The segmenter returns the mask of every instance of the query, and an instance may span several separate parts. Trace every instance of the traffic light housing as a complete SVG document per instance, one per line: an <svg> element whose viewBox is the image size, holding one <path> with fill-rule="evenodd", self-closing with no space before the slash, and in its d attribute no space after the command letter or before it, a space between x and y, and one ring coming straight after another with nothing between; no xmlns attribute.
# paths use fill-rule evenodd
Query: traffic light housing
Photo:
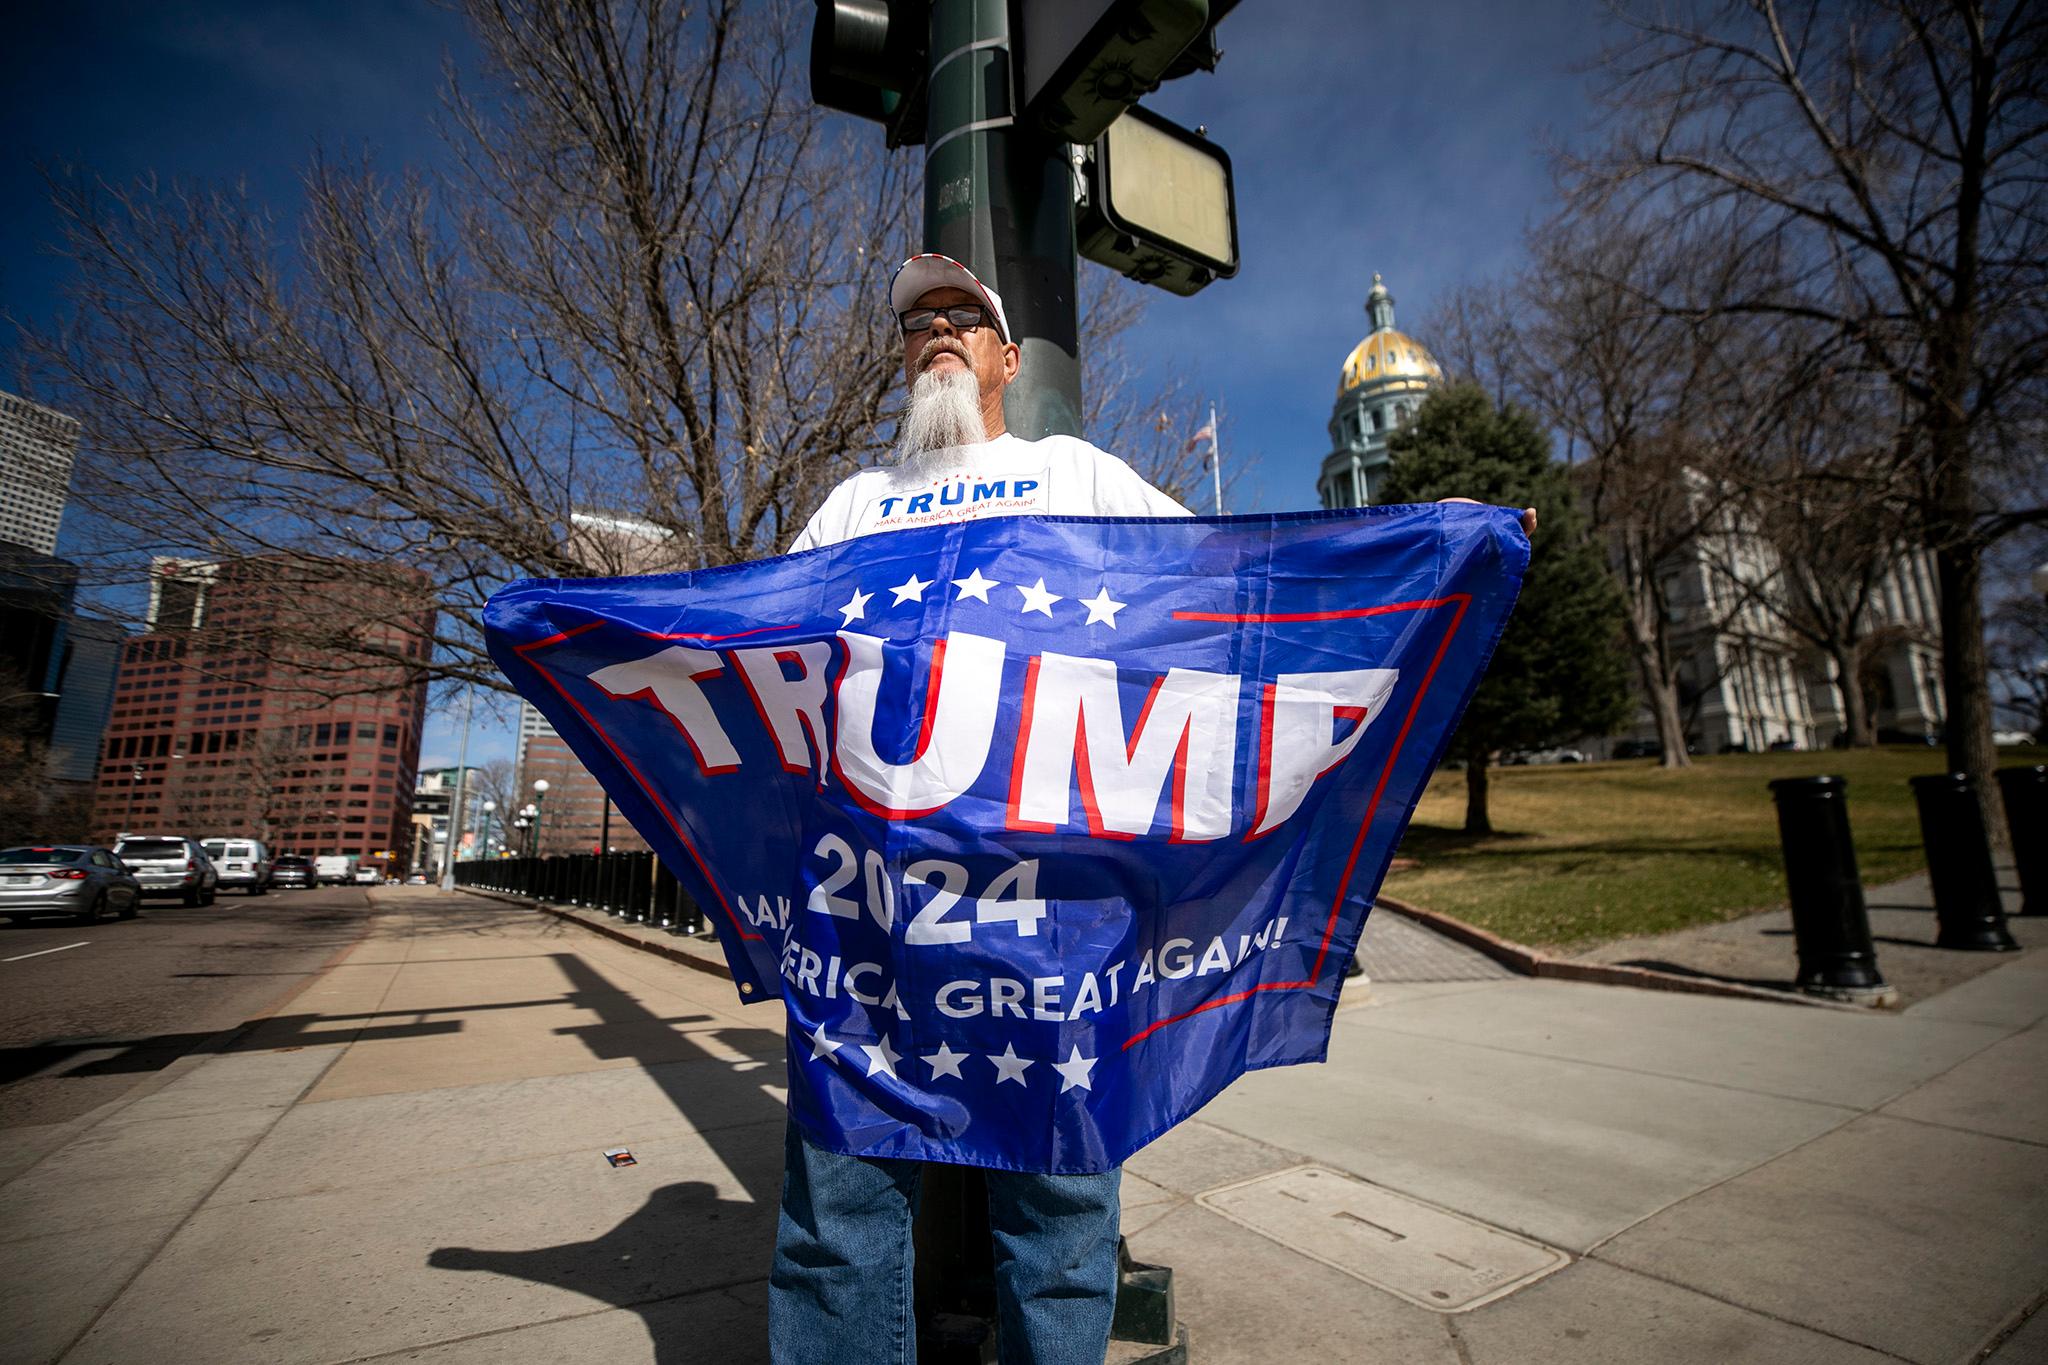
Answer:
<svg viewBox="0 0 2048 1365"><path fill-rule="evenodd" d="M1020 19L1021 108L1026 121L1068 143L1088 144L1099 138L1126 109L1157 88L1161 80L1201 65L1181 61L1190 48L1209 35L1217 12L1231 7L1208 0L1025 0L1014 9ZM1206 46L1213 66L1213 40Z"/></svg>
<svg viewBox="0 0 2048 1365"><path fill-rule="evenodd" d="M818 0L811 45L811 84L814 103L884 124L890 149L924 142L929 18L927 0Z"/></svg>
<svg viewBox="0 0 2048 1365"><path fill-rule="evenodd" d="M1189 296L1217 279L1236 275L1239 259L1229 156L1202 135L1133 105L1099 137L1085 159L1085 197L1077 207L1076 234L1078 253L1140 282Z"/></svg>

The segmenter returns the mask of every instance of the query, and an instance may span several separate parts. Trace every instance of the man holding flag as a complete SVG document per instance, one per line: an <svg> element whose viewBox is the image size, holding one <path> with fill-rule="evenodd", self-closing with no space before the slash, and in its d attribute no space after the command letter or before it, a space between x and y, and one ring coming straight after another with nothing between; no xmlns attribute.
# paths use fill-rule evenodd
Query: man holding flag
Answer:
<svg viewBox="0 0 2048 1365"><path fill-rule="evenodd" d="M1100 1362L1115 1308L1120 1164L1251 1069L1322 1060L1345 972L1389 859L1508 619L1528 557L1533 515L1477 505L1195 518L1111 455L1070 436L1024 441L1004 430L1002 396L1021 362L999 298L958 261L926 254L905 262L892 283L910 393L893 464L853 475L831 493L782 557L656 577L516 582L495 595L484 616L491 651L712 919L742 1001L781 1001L789 1023L786 1165L770 1294L771 1348L784 1364L905 1361L916 1351L911 1234L926 1162L986 1170L1004 1361Z"/></svg>
<svg viewBox="0 0 2048 1365"><path fill-rule="evenodd" d="M1000 298L959 261L931 252L905 261L891 283L891 305L903 330L909 403L899 425L895 465L854 475L833 490L790 547L792 553L879 531L990 516L1028 513L1185 518L1189 511L1145 482L1123 461L1073 437L1024 441L1006 432L1002 395L1019 372L1020 349L1011 338ZM790 1123L782 1205L770 1292L770 1331L775 1360L789 1364L909 1359L914 1341L911 1232L919 1191L919 1162L844 1156L816 1146ZM987 1174L1004 1361L1099 1365L1106 1349L1116 1297L1120 1167L1094 1174L1056 1175L990 1169Z"/></svg>
<svg viewBox="0 0 2048 1365"><path fill-rule="evenodd" d="M1024 441L1005 431L1003 392L1019 373L1020 349L1010 337L1000 298L959 261L930 252L904 261L891 284L891 305L903 330L909 403L900 424L894 466L858 473L834 489L789 548L792 553L880 531L999 515L1189 516L1188 510L1145 482L1124 461L1072 436ZM910 1241L919 1185L918 1162L839 1155L812 1144L792 1121L770 1301L771 1337L777 1362L903 1359L914 1335ZM1105 1354L1116 1296L1120 1166L1101 1173L1068 1175L989 1169L987 1176L1004 1361L1095 1365ZM1216 459L1214 410L1187 447L1206 441ZM1527 511L1523 532L1534 531L1534 512Z"/></svg>

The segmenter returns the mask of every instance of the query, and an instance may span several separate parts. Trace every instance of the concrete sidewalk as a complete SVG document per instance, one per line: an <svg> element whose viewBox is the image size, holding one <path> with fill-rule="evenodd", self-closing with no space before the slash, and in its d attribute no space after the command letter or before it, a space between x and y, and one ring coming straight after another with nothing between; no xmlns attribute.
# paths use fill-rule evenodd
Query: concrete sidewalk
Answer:
<svg viewBox="0 0 2048 1365"><path fill-rule="evenodd" d="M1573 961L1638 967L1700 979L1793 993L1799 965L1790 909L1777 907L1721 922L1650 936L1612 940L1573 956ZM1890 882L1865 888L1866 910L1879 972L1907 1007L1952 989L2004 962L2002 953L1945 951L1934 946L1939 930L1929 875L1922 872ZM2024 949L2048 948L2048 916L2019 916L2022 899L2015 868L2003 862L1998 868L2010 936Z"/></svg>
<svg viewBox="0 0 2048 1365"><path fill-rule="evenodd" d="M2031 951L1900 1013L1868 1014L1515 977L1389 984L1339 1011L1328 1065L1256 1072L1128 1164L1125 1221L1135 1255L1172 1265L1195 1362L1318 1360L1475 1365L1600 1362L2048 1362L2048 1314L2030 1318L2048 1286L2048 960ZM0 1133L0 1360L87 1362L744 1362L764 1359L764 1289L781 1159L782 1041L775 1007L741 1008L729 982L514 905L393 890L368 939L276 1014L214 1053L187 1058L65 1133ZM630 1146L639 1164L614 1170L600 1153Z"/></svg>

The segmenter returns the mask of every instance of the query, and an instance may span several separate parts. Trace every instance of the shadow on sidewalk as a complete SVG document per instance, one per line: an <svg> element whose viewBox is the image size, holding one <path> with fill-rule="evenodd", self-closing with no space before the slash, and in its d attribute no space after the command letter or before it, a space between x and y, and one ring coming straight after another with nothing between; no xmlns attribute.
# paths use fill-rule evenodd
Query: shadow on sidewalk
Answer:
<svg viewBox="0 0 2048 1365"><path fill-rule="evenodd" d="M1762 989L1790 993L1795 989L1795 981L1781 977L1753 977L1711 972L1667 960L1648 958L1628 958L1612 965L1647 969L1690 978L1731 983Z"/></svg>
<svg viewBox="0 0 2048 1365"><path fill-rule="evenodd" d="M662 1020L576 955L558 954L553 959L572 985L564 1000L599 1017L600 1022L562 1031L579 1037L597 1058L635 1058L743 1188L745 1199L724 1198L710 1182L686 1181L660 1187L623 1222L595 1239L514 1251L442 1246L427 1261L436 1269L492 1272L569 1290L641 1315L654 1345L656 1365L694 1365L709 1361L742 1361L765 1356L765 1330L751 1343L686 1337L673 1317L656 1311L675 1298L765 1280L779 1195L782 1143L776 1130L764 1160L763 1127L782 1120L784 1103L765 1088L768 1080L782 1078L783 1037L773 1029L723 1028L706 1032L678 1032L673 1025L697 1020ZM679 1038L697 1046L703 1060L720 1058L699 1041L711 1038L751 1060L717 1067L676 1064L674 1041ZM673 1278L679 1267L713 1264L712 1274ZM677 1260L678 1247L687 1248L687 1261Z"/></svg>
<svg viewBox="0 0 2048 1365"><path fill-rule="evenodd" d="M79 1077L156 1072L187 1055L244 1055L360 1042L453 1035L465 1029L464 1016L567 1005L596 1019L556 1031L579 1041L595 1059L635 1061L716 1157L713 1178L681 1180L657 1188L634 1213L596 1238L531 1248L439 1247L425 1262L435 1270L488 1272L564 1289L642 1316L659 1365L698 1365L766 1359L766 1330L731 1340L731 1312L723 1313L725 1334L694 1332L674 1304L689 1297L766 1281L780 1191L784 1103L767 1088L785 1081L783 1037L777 1029L712 1025L711 1015L664 1019L572 951L523 958L551 962L564 978L565 990L513 1000L374 1011L276 1014L222 1034L172 1033L130 1039L83 1039L0 1050L0 1085L32 1076ZM503 923L503 914L454 915L421 928L421 937L482 936ZM759 1307L737 1309L758 1318ZM439 958L438 965L470 959Z"/></svg>

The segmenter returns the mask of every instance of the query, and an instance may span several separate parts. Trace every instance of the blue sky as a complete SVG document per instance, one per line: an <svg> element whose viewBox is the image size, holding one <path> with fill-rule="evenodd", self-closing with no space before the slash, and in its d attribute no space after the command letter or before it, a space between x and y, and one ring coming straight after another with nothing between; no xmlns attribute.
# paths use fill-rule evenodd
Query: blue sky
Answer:
<svg viewBox="0 0 2048 1365"><path fill-rule="evenodd" d="M1234 512L1311 506L1339 365L1367 327L1362 305L1374 271L1387 277L1403 326L1414 326L1446 289L1513 268L1526 225L1547 212L1552 187L1546 146L1581 136L1592 113L1584 76L1571 70L1602 45L1601 10L1592 0L1455 1L1382 7L1341 0L1246 0L1218 30L1225 57L1217 72L1173 82L1145 103L1186 125L1203 124L1234 161L1242 270L1191 299L1156 293L1131 347L1138 364L1223 404L1226 467L1244 467ZM31 0L17 11L0 69L8 136L0 164L0 311L35 324L53 318L66 272L46 248L55 233L37 162L120 181L144 174L206 182L241 180L286 219L296 210L298 175L316 148L351 155L364 148L388 169L435 159L441 63L474 57L460 18L427 0L249 1ZM440 717L428 731L423 764L453 763L456 740ZM471 761L508 752L511 736L502 722L472 739Z"/></svg>

